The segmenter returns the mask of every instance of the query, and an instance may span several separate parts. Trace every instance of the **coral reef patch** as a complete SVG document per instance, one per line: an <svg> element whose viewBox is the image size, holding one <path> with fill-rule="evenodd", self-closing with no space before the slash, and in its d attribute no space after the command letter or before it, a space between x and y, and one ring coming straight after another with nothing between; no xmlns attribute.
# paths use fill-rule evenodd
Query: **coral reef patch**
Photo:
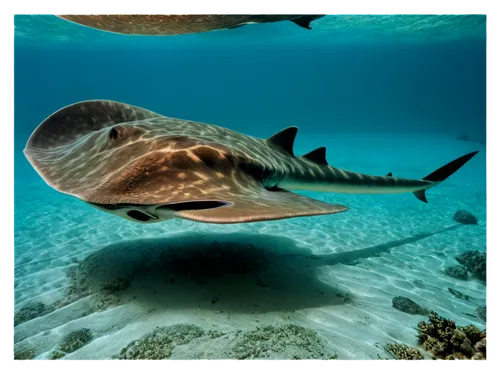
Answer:
<svg viewBox="0 0 500 375"><path fill-rule="evenodd" d="M423 362L424 358L423 354L417 348L413 348L410 346L402 344L389 343L384 346L384 350L390 355L393 356L396 362Z"/></svg>
<svg viewBox="0 0 500 375"><path fill-rule="evenodd" d="M68 353L74 352L84 346L92 340L93 336L92 331L87 328L82 328L77 330L76 330L69 333L62 338L59 344L58 349L51 353L50 359L58 359L64 357Z"/></svg>
<svg viewBox="0 0 500 375"><path fill-rule="evenodd" d="M486 337L486 332L480 330L476 327L471 325L463 327L457 327L454 321L445 318L432 311L429 315L429 322L422 321L417 324L418 337L425 350L431 353L434 357L442 359L486 359L486 354L485 341L483 351L477 350L475 345ZM478 347L482 348L480 344Z"/></svg>

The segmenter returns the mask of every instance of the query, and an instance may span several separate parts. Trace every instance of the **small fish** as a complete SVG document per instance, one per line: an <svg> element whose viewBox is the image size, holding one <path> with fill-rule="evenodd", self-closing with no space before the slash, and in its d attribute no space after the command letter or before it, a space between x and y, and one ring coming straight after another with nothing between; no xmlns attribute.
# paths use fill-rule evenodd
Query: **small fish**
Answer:
<svg viewBox="0 0 500 375"><path fill-rule="evenodd" d="M310 23L314 20L321 18L324 15L59 15L60 18L82 25L105 31L122 34L145 35L174 35L189 34L216 30L236 28L247 24L260 23L266 23L284 21L290 21L303 28L311 29Z"/></svg>
<svg viewBox="0 0 500 375"><path fill-rule="evenodd" d="M27 158L46 183L60 192L74 196L102 210L139 223L153 223L175 218L212 223L237 223L283 219L294 217L332 214L347 211L348 207L324 202L294 193L288 190L306 190L327 192L369 194L412 193L421 201L426 202L425 191L439 184L460 168L478 152L473 152L458 158L421 179L408 179L388 176L375 176L343 170L328 165L325 148L321 147L301 156L295 156L293 147L298 128L289 127L266 139L260 139L214 125L166 117L145 109L114 101L97 100L77 103L60 109L40 124L30 137L24 151Z"/></svg>

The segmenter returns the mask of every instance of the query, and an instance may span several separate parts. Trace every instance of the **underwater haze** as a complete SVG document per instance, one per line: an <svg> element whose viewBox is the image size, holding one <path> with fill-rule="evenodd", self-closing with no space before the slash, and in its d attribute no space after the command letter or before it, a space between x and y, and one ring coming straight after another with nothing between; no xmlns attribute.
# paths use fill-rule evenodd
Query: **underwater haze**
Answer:
<svg viewBox="0 0 500 375"><path fill-rule="evenodd" d="M478 332L486 329L486 16L477 15L326 16L312 22L310 31L288 21L247 25L233 29L174 36L136 36L116 34L89 28L49 15L15 15L15 328L14 347L16 359L130 359L273 358L367 359L412 357L435 358L467 358L480 355L481 332L469 349L437 349L433 342L445 339L427 336L419 322L447 318L462 327L473 325ZM480 152L447 180L427 192L428 204L417 200L413 194L375 195L299 192L309 197L349 207L349 211L338 214L229 225L208 224L176 219L144 226L95 209L75 197L58 192L45 183L22 153L35 128L55 111L72 103L94 99L112 100L138 106L166 116L222 126L255 137L266 138L291 125L299 128L293 149L298 156L325 145L330 166L373 175L420 179L459 156L475 151ZM463 209L478 220L469 226L455 214Z"/></svg>

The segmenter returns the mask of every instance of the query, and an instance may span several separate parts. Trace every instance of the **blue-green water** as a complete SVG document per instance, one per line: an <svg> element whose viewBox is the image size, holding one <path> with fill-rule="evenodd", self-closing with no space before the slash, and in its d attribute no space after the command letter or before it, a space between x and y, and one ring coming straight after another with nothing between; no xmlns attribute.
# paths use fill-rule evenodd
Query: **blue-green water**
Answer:
<svg viewBox="0 0 500 375"><path fill-rule="evenodd" d="M158 325L184 323L219 330L233 339L232 332L262 324L295 324L316 330L340 359L376 359L384 343L399 342L418 347L415 326L424 316L406 314L392 307L392 297L404 296L451 319L484 328L486 324L474 314L477 307L485 304L486 283L470 275L466 281L443 274L443 268L457 264L455 256L467 250L486 251L486 16L327 16L312 23L312 30L302 29L290 22L250 25L234 29L189 35L158 37L119 35L86 28L51 16L15 16L15 312L29 304L43 302L46 312L16 325L15 350L31 348L35 358L49 358L63 336L76 329L87 328L93 331L93 340L64 358L108 358ZM21 153L31 133L49 114L71 103L93 99L115 100L145 108L167 116L220 125L252 136L265 138L290 125L300 127L294 148L297 156L324 145L330 165L369 174L420 178L460 155L479 149L479 154L448 180L428 192L429 204L420 203L412 194L382 196L303 192L309 196L350 207L348 212L336 215L224 226L175 220L149 225L136 224L96 210L74 198L57 192L45 184ZM98 277L116 270L116 277L128 280L126 288L107 294L104 303ZM217 340L212 346L223 349L204 352L192 342L178 348L172 357L185 358L190 352L214 358L224 357L226 348ZM179 265L158 260L158 251L178 247L191 255ZM471 212L479 219L479 225L454 227L453 214L461 208ZM264 267L235 272L233 261L252 265L252 250ZM200 272L199 259L203 259L202 269L212 269L205 283L193 282L190 275ZM476 299L473 303L456 297L447 288L458 290ZM313 266L306 260L311 254L330 257ZM204 252L213 252L213 240L225 251L208 259ZM177 283L166 283L168 274L177 273ZM456 139L466 133L470 141ZM262 284L255 286L255 273Z"/></svg>

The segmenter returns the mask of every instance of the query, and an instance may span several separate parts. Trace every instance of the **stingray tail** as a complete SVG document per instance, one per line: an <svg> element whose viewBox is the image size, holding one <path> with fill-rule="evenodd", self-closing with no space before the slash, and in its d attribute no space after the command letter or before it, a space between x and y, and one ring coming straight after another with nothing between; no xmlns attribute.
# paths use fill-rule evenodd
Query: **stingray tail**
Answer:
<svg viewBox="0 0 500 375"><path fill-rule="evenodd" d="M452 161L436 170L430 174L424 177L423 180L435 182L437 183L434 186L442 182L454 173L459 169L480 151L475 151L468 154L462 156ZM418 190L413 193L417 198L423 202L428 203L425 193L426 189L422 190Z"/></svg>

